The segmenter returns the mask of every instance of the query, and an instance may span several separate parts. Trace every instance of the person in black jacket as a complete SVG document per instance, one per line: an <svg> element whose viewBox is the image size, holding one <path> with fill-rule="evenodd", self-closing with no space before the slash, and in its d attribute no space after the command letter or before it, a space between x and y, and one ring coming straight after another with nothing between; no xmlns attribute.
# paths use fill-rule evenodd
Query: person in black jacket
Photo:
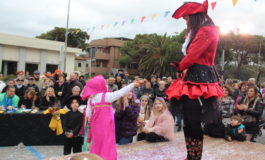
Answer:
<svg viewBox="0 0 265 160"><path fill-rule="evenodd" d="M31 88L30 88L27 90L26 91L24 96L21 100L21 108L32 109L37 108L35 107L39 108L40 106L40 101L39 97L38 97L36 92L35 89Z"/></svg>
<svg viewBox="0 0 265 160"><path fill-rule="evenodd" d="M44 97L42 97L41 101L40 110L45 110L49 108L54 108L58 107L57 104L57 97L56 99L54 88L50 87L46 90Z"/></svg>
<svg viewBox="0 0 265 160"><path fill-rule="evenodd" d="M57 99L60 101L61 108L62 106L62 98L63 92L62 92L65 86L66 85L64 76L63 75L59 75L58 78L59 78L58 82L55 83L54 88Z"/></svg>
<svg viewBox="0 0 265 160"><path fill-rule="evenodd" d="M258 95L258 92L257 87L253 86L252 86L248 88L246 97L242 99L242 100L237 106L238 110L238 114L240 115L243 120L243 124L245 125L246 129L246 136L247 134L246 140L249 141L253 141L256 134L257 136L259 129L258 123L259 119L263 112L263 105L261 100Z"/></svg>
<svg viewBox="0 0 265 160"><path fill-rule="evenodd" d="M35 84L35 78L33 77L29 77L28 80L28 84L25 89L26 90L29 88L34 88L37 93L39 94L40 93L39 90L38 86Z"/></svg>
<svg viewBox="0 0 265 160"><path fill-rule="evenodd" d="M27 88L22 84L24 83L24 79L20 78L16 79L16 81L17 83L15 87L16 89L15 94L20 98L19 107L21 104L21 99L23 99L25 90Z"/></svg>
<svg viewBox="0 0 265 160"><path fill-rule="evenodd" d="M156 87L155 93L156 97L161 97L165 99L167 98L167 96L165 92L166 90L165 89L165 85L166 85L164 81L160 81L159 83L159 87L157 89Z"/></svg>
<svg viewBox="0 0 265 160"><path fill-rule="evenodd" d="M79 136L79 132L82 126L83 118L83 114L78 111L78 109L80 105L81 97L79 96L72 96L69 100L67 106L72 109L68 112L67 113L63 122L63 127L65 134L64 152L64 156L65 155L71 154L72 147L73 149L73 153L77 153L82 151L82 141L83 141L82 137Z"/></svg>

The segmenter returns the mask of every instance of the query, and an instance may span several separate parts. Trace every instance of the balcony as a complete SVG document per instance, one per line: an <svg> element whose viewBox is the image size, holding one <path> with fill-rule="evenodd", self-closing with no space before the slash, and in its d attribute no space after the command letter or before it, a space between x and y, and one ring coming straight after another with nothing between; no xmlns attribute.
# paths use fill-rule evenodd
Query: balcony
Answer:
<svg viewBox="0 0 265 160"><path fill-rule="evenodd" d="M101 52L97 52L96 51L95 56L94 58L100 60L109 60L110 58L110 54L108 53Z"/></svg>

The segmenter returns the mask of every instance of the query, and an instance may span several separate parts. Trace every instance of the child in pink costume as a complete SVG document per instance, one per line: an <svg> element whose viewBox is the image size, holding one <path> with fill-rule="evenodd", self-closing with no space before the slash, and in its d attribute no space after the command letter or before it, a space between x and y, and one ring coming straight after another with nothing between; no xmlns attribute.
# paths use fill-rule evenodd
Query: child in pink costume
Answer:
<svg viewBox="0 0 265 160"><path fill-rule="evenodd" d="M95 77L88 81L84 89L82 99L89 98L86 111L86 116L90 118L91 135L92 141L92 145L89 153L97 154L105 160L117 160L116 141L115 135L114 114L112 107L112 103L127 93L132 90L137 82L131 84L125 87L118 91L114 92L107 92L107 85L105 80L103 76L100 75Z"/></svg>

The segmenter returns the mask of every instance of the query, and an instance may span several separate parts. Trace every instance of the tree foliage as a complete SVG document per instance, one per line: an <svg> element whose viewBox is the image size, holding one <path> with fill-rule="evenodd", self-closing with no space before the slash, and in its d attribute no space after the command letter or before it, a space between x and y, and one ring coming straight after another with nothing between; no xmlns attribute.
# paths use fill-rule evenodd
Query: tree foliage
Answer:
<svg viewBox="0 0 265 160"><path fill-rule="evenodd" d="M167 36L166 34L162 35L152 34L144 34L142 35L137 35L133 40L126 43L121 49L122 56L120 58L120 64L123 65L129 64L133 62L138 62L138 70L140 71L140 75L144 77L149 77L154 74L161 77L164 76L176 76L176 69L169 66L170 62L174 61L178 61L182 58L181 47L181 40L183 40L183 34L176 36Z"/></svg>
<svg viewBox="0 0 265 160"><path fill-rule="evenodd" d="M69 32L68 37L68 42L67 42L69 47L82 48L80 49L84 50L86 49L88 44L87 45L86 41L89 40L89 35L85 32L84 32L77 28L71 28L67 31ZM53 40L63 42L65 41L65 36L66 30L65 28L55 27L54 29L42 34L38 36L35 37L37 38L51 40Z"/></svg>

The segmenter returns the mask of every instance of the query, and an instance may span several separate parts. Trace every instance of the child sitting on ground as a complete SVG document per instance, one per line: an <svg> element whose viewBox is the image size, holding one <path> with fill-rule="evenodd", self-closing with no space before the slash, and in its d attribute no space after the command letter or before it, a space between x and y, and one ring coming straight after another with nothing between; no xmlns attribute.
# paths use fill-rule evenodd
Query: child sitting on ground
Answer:
<svg viewBox="0 0 265 160"><path fill-rule="evenodd" d="M145 126L142 131L142 133L138 134L138 140L146 140L149 142L159 142L173 140L174 136L174 120L172 115L168 110L167 104L166 104L165 100L161 97L157 97L154 102L154 105L152 109L151 116L149 120Z"/></svg>
<svg viewBox="0 0 265 160"><path fill-rule="evenodd" d="M246 140L246 136L245 127L242 123L242 119L238 116L233 116L232 115L231 120L230 124L226 127L225 135L225 139L229 141L236 140L240 141L244 141Z"/></svg>

